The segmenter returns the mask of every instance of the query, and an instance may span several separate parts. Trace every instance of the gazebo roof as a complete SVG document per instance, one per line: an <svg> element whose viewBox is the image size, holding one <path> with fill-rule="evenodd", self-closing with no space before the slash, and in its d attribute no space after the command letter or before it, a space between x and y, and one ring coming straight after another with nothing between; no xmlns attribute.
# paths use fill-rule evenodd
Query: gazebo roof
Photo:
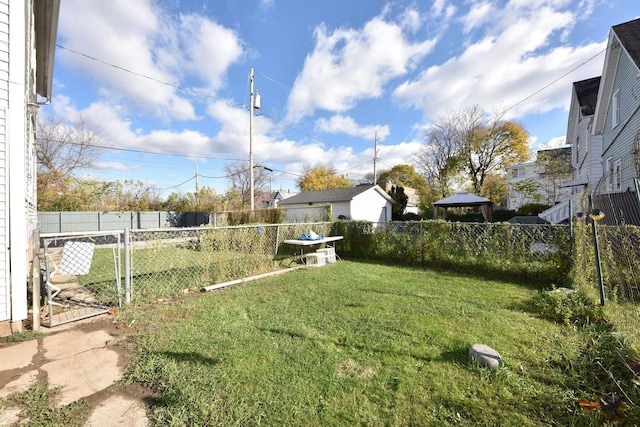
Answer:
<svg viewBox="0 0 640 427"><path fill-rule="evenodd" d="M473 206L485 204L492 204L492 202L485 198L471 194L467 192L459 192L454 195L440 200L433 203L434 206L450 207L454 207Z"/></svg>

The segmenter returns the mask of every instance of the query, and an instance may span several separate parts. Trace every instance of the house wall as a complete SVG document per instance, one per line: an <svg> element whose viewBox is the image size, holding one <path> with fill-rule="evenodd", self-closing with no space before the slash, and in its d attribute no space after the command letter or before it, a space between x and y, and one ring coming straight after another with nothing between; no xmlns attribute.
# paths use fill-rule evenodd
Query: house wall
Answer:
<svg viewBox="0 0 640 427"><path fill-rule="evenodd" d="M352 210L350 202L346 201L342 202L335 202L331 203L332 217L337 220L339 216L343 216L350 219L354 219Z"/></svg>
<svg viewBox="0 0 640 427"><path fill-rule="evenodd" d="M508 194L507 201L507 209L516 210L524 205L532 203L538 203L554 205L553 194L554 186L552 181L541 176L535 162L528 162L507 167ZM536 195L523 193L518 191L514 188L515 184L527 180L532 180L536 185ZM569 197L571 193L571 189L562 187L560 188L555 188L556 193L555 198L560 201Z"/></svg>
<svg viewBox="0 0 640 427"><path fill-rule="evenodd" d="M619 60L611 94L608 104L607 114L602 134L603 151L602 156L602 169L606 182L598 191L604 193L625 191L629 189L634 190L633 180L637 175L632 152L633 143L640 128L640 118L638 98L640 94L640 82L637 78L639 71L627 53L623 50ZM614 106L613 97L617 91L619 95L618 110L619 122L617 126L613 126L613 110ZM615 166L618 162L621 166L620 184L618 187Z"/></svg>
<svg viewBox="0 0 640 427"><path fill-rule="evenodd" d="M9 0L0 0L0 322L10 320L10 288L8 254L8 196L7 184L8 168L8 147L7 122L9 99L8 85L9 78Z"/></svg>
<svg viewBox="0 0 640 427"><path fill-rule="evenodd" d="M353 220L364 220L374 222L387 222L391 220L391 203L373 188L354 197L351 203L351 214Z"/></svg>

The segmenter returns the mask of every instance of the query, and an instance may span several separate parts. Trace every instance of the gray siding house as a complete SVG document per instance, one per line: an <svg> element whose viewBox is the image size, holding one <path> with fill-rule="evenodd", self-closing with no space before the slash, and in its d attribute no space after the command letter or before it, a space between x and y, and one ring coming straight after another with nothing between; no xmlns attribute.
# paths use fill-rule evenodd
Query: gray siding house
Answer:
<svg viewBox="0 0 640 427"><path fill-rule="evenodd" d="M609 224L633 224L640 225L640 208L637 190L637 180L640 170L640 18L614 26L610 30L603 71L601 78L595 112L593 134L602 136L602 177L595 190L595 206L605 211L606 216L603 222Z"/></svg>
<svg viewBox="0 0 640 427"><path fill-rule="evenodd" d="M36 118L39 105L51 102L53 65L60 0L0 0L0 335L22 331L22 323L27 317L27 296L30 254L30 238L37 225L36 188Z"/></svg>
<svg viewBox="0 0 640 427"><path fill-rule="evenodd" d="M602 156L603 174L597 193L617 193L630 190L635 192L634 179L637 178L640 141L640 18L612 27L610 31L603 72L601 79L595 116L594 135L602 135Z"/></svg>

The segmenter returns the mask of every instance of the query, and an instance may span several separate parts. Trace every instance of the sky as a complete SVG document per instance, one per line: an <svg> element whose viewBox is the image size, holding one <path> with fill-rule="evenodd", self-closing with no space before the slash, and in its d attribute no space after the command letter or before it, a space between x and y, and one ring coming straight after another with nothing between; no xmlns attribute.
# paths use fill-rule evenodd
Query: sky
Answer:
<svg viewBox="0 0 640 427"><path fill-rule="evenodd" d="M601 75L610 27L640 17L640 2L634 0L325 0L65 0L61 2L54 70L53 101L39 112L63 118L82 117L99 127L104 147L94 168L81 173L96 180L138 180L163 195L193 193L197 184L223 194L231 184L223 169L226 163L248 162L251 138L254 163L270 169L272 190L298 191L296 182L305 168L326 163L356 182L373 171L377 134L378 172L411 161L411 155L423 145L425 129L444 115L478 104L488 115L500 112L522 124L529 131L532 151L563 145L573 82ZM250 72L261 103L250 126Z"/></svg>

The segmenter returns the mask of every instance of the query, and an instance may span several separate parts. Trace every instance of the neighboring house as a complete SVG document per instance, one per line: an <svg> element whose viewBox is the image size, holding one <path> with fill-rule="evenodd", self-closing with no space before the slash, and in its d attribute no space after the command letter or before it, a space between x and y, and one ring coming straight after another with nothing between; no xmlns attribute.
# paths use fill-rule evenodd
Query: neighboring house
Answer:
<svg viewBox="0 0 640 427"><path fill-rule="evenodd" d="M278 207L282 201L298 194L297 192L292 192L288 190L286 192L282 190L281 190L274 193L270 203L270 207Z"/></svg>
<svg viewBox="0 0 640 427"><path fill-rule="evenodd" d="M339 219L364 220L374 222L386 222L391 221L393 199L378 185L370 184L344 188L301 192L294 196L281 200L279 204L282 208L291 209L299 209L320 206L330 206L332 218Z"/></svg>
<svg viewBox="0 0 640 427"><path fill-rule="evenodd" d="M0 239L3 243L0 247L0 335L22 331L22 321L27 319L27 288L30 255L29 240L37 225L35 132L38 106L51 101L53 64L60 0L0 0L0 100Z"/></svg>
<svg viewBox="0 0 640 427"><path fill-rule="evenodd" d="M602 178L595 190L598 207L604 210L608 223L634 223L640 226L640 216L636 183L640 169L640 18L614 26L610 30L603 71L600 83L592 133L602 137Z"/></svg>
<svg viewBox="0 0 640 427"><path fill-rule="evenodd" d="M415 189L409 187L405 187L394 184L392 181L386 181L381 184L386 192L391 195L392 194L400 189L404 194L407 198L406 204L402 213L404 215L408 214L412 214L419 215L419 211L420 199L419 195Z"/></svg>
<svg viewBox="0 0 640 427"><path fill-rule="evenodd" d="M566 141L572 148L573 179L565 185L572 189L571 195L562 203L567 206L566 215L562 220L568 219L568 204L570 199L573 203L573 212L586 212L588 208L588 200L587 196L592 195L601 179L602 175L602 165L601 161L602 147L602 136L593 134L594 124L594 116L597 104L598 95L601 78L597 77L573 83L571 103L569 113ZM557 206L554 211L558 211L565 206Z"/></svg>
<svg viewBox="0 0 640 427"><path fill-rule="evenodd" d="M572 190L563 187L570 179L565 172L559 169L569 170L571 166L571 149L567 147L547 150L540 150L537 155L553 159L554 164L547 170L535 161L512 165L507 167L508 192L507 203L507 209L516 210L524 205L534 203L554 205L560 202L569 196ZM566 166L560 168L561 164Z"/></svg>

